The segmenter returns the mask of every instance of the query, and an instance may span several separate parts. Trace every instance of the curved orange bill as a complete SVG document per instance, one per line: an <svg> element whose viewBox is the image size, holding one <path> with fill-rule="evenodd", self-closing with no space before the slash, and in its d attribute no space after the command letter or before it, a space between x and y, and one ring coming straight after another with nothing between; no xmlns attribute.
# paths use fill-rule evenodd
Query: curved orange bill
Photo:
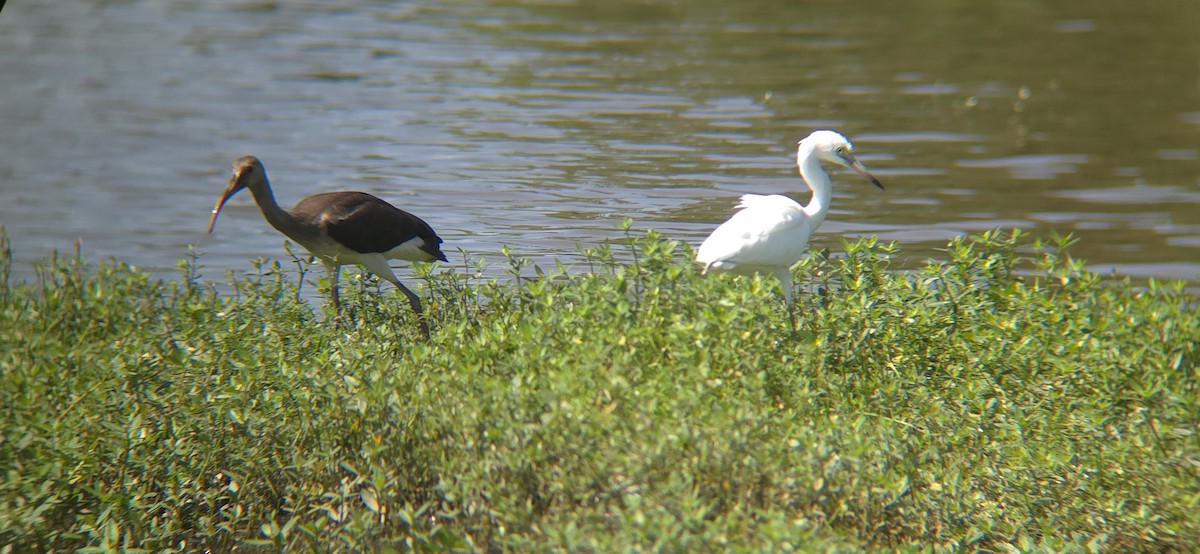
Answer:
<svg viewBox="0 0 1200 554"><path fill-rule="evenodd" d="M243 188L239 184L238 179L240 175L234 174L230 179L230 181L222 195L212 210L210 221L208 228L208 233L212 232L219 213L226 201Z"/></svg>

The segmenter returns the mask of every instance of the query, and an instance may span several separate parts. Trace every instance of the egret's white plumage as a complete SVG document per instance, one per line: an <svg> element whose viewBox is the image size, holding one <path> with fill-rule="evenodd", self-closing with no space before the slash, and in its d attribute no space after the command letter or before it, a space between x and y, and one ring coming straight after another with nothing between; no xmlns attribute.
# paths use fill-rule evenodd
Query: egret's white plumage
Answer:
<svg viewBox="0 0 1200 554"><path fill-rule="evenodd" d="M807 251L810 238L823 221L828 210L831 196L831 180L820 164L821 160L852 169L863 175L879 188L884 186L855 158L850 141L835 131L819 130L797 143L797 165L800 175L812 191L812 197L808 205L802 205L787 196L743 194L733 216L714 231L700 246L696 259L708 270L728 271L739 274L774 273L781 283L786 303L791 307L793 298L790 269Z"/></svg>

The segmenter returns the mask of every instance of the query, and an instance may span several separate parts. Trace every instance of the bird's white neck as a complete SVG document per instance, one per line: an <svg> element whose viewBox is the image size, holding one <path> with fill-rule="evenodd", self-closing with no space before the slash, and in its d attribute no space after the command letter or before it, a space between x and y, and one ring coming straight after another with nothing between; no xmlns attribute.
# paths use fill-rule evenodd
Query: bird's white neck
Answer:
<svg viewBox="0 0 1200 554"><path fill-rule="evenodd" d="M814 228L822 222L829 208L831 197L831 182L829 177L818 161L818 157L811 146L802 145L797 155L799 172L802 178L812 191L812 196L810 202L804 206L803 210L809 218Z"/></svg>

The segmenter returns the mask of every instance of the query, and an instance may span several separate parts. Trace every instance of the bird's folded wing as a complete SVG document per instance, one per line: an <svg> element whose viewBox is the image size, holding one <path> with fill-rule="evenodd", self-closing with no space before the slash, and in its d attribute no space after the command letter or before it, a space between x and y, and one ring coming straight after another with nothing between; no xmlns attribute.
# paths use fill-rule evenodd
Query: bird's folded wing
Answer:
<svg viewBox="0 0 1200 554"><path fill-rule="evenodd" d="M803 253L808 241L807 217L801 205L784 196L743 195L738 206L739 211L717 228L701 246L697 255L697 261L710 265L720 262L748 266L773 266L789 265Z"/></svg>
<svg viewBox="0 0 1200 554"><path fill-rule="evenodd" d="M385 252L415 237L436 236L426 223L415 216L382 202L363 202L337 210L332 210L321 215L326 220L328 236L359 253Z"/></svg>

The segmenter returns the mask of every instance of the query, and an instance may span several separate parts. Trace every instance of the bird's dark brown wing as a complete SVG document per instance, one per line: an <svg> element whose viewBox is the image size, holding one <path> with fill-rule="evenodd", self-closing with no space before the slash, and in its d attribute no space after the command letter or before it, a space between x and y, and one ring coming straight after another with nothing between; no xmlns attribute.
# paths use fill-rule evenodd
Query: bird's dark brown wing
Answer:
<svg viewBox="0 0 1200 554"><path fill-rule="evenodd" d="M319 220L331 238L353 250L362 253L385 252L416 237L423 239L421 249L437 260L447 261L439 246L443 241L427 223L416 216L395 207L385 201L367 193L347 191L314 195L301 200L293 210L293 214Z"/></svg>

